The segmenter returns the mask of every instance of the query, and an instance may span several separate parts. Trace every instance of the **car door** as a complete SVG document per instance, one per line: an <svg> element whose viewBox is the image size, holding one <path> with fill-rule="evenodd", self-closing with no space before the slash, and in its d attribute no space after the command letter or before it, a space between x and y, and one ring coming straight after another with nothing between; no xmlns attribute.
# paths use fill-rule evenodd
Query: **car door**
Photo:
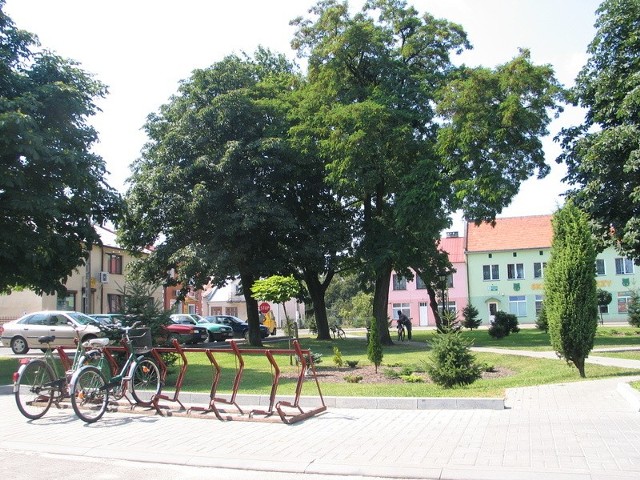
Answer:
<svg viewBox="0 0 640 480"><path fill-rule="evenodd" d="M48 315L43 313L37 313L32 315L23 322L23 333L30 348L37 348L40 346L37 340L39 337L49 335L49 326L47 323Z"/></svg>
<svg viewBox="0 0 640 480"><path fill-rule="evenodd" d="M51 314L48 319L48 321L50 328L50 335L56 336L55 337L54 345L59 346L68 346L70 347L74 345L74 336L75 336L73 328L68 324L69 320L62 314Z"/></svg>

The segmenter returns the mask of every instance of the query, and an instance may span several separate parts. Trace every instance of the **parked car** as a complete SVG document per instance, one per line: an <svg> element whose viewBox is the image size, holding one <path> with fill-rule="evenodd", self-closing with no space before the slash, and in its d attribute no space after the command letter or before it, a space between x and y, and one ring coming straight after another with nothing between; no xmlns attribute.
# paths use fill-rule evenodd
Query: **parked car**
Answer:
<svg viewBox="0 0 640 480"><path fill-rule="evenodd" d="M174 321L184 324L190 324L205 328L208 333L208 341L213 342L213 341L222 342L229 338L233 338L233 332L232 328L225 325L209 322L202 316L195 314L174 314L169 317Z"/></svg>
<svg viewBox="0 0 640 480"><path fill-rule="evenodd" d="M211 316L205 316L204 319L212 323L225 325L232 328L234 336L240 338L247 338L249 327L248 323L234 316L228 315L213 315ZM265 325L260 325L260 332L261 338L265 338L269 336L269 330Z"/></svg>
<svg viewBox="0 0 640 480"><path fill-rule="evenodd" d="M41 311L28 314L16 320L0 325L0 343L11 348L15 354L26 354L30 348L41 348L38 338L44 336L51 336L55 337L51 344L52 346L75 347L76 334L74 328L78 330L82 342L94 338L104 336L100 329L96 326L92 318L80 312L68 311Z"/></svg>
<svg viewBox="0 0 640 480"><path fill-rule="evenodd" d="M201 326L197 326L195 320L188 315L175 314L170 316L170 318L173 323L162 327L167 331L167 340L170 345L175 337L181 344L194 344L207 342L209 338L209 333L207 329Z"/></svg>
<svg viewBox="0 0 640 480"><path fill-rule="evenodd" d="M89 314L88 316L95 320L99 326L113 327L122 325L123 321L125 318L125 314Z"/></svg>

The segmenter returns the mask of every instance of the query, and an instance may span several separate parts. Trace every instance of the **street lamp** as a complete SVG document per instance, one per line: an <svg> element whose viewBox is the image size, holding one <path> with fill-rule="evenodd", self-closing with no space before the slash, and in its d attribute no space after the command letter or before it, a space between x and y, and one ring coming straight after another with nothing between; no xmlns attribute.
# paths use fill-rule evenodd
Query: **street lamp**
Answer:
<svg viewBox="0 0 640 480"><path fill-rule="evenodd" d="M444 271L439 275L441 290L442 316L443 324L445 320L445 315L447 300L446 295L447 297L447 292L448 272Z"/></svg>

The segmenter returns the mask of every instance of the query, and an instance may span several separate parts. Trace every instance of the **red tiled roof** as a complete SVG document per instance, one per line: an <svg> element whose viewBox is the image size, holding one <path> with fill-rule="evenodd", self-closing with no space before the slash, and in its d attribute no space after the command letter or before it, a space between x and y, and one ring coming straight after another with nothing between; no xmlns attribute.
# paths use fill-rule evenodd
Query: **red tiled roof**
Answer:
<svg viewBox="0 0 640 480"><path fill-rule="evenodd" d="M502 218L496 218L494 227L489 223L484 223L478 226L468 222L466 226L467 252L476 252L523 249L550 248L553 235L551 221L552 215L533 216Z"/></svg>
<svg viewBox="0 0 640 480"><path fill-rule="evenodd" d="M445 237L441 239L439 248L444 251L448 254L449 261L452 263L465 263L464 242L465 238L461 237Z"/></svg>

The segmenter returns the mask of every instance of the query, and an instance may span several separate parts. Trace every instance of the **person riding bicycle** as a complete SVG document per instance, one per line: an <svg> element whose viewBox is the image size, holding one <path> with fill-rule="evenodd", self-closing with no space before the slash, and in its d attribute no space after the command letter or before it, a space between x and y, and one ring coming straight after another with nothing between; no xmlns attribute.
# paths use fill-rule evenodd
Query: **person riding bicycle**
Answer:
<svg viewBox="0 0 640 480"><path fill-rule="evenodd" d="M398 317L397 321L399 325L401 325L405 327L407 331L407 339L411 341L412 335L412 325L410 320L402 311L398 310Z"/></svg>

